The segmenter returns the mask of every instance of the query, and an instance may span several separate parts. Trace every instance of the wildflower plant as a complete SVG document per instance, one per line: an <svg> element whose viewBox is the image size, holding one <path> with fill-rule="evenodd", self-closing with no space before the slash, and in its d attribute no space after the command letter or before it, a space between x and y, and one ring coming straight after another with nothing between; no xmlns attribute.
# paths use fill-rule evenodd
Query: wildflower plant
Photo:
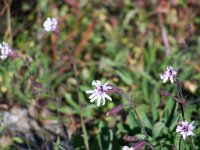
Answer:
<svg viewBox="0 0 200 150"><path fill-rule="evenodd" d="M179 149L181 149L181 143L182 137L185 140L187 136L189 138L191 149L193 150L195 149L192 141L190 136L194 136L195 134L193 132L194 128L193 123L194 125L194 120L193 122L189 124L188 121L185 120L185 116L183 104L185 103L185 97L183 96L182 89L183 88L182 83L176 76L177 76L177 72L172 68L174 67L168 66L166 72L165 70L163 74L160 74L160 77L163 81L163 83L166 83L167 80L170 79L171 83L175 83L173 84L176 90L177 94L176 96L172 96L174 95L169 92L164 90L161 90L158 92L160 95L165 97L168 96L172 97L179 105L181 113L182 118L182 122L180 126L179 124L176 129L176 132L181 134L181 136L179 140Z"/></svg>
<svg viewBox="0 0 200 150"><path fill-rule="evenodd" d="M84 143L81 148L87 150L92 149L89 147L97 144L93 142L92 135L88 136L88 133L92 133L87 131L88 127L92 127L93 124L90 123L90 119L97 123L102 122L101 118L88 118L89 114L94 114L89 112L86 113L83 111L89 108L84 100L84 95L88 96L88 101L96 104L98 108L105 106L109 102L113 103L107 107L103 108L104 110L111 106L116 105L113 107L108 109L103 121L115 118L122 111L129 111L128 115L125 119L124 114L119 120L124 120L124 122L121 122L116 125L117 130L116 134L110 129L108 133L109 133L110 139L108 138L107 133L102 132L96 132L96 126L93 133L97 134L100 149L103 150L104 149L103 142L99 142L102 135L107 136L106 139L109 143L109 148L104 148L111 150L114 144L112 140L116 138L115 136L113 139L113 135L117 135L119 138L119 131L124 135L123 139L126 143L119 146L121 150L129 150L152 149L150 150L159 149L166 149L166 147L170 149L175 149L176 146L180 150L183 144L180 143L183 141L188 145L188 142L192 150L196 148L193 142L196 137L195 129L196 123L195 121L190 122L188 115L189 114L185 115L186 109L185 110L186 102L188 101L183 93L183 87L182 83L178 78L178 69L171 66L167 66L165 70L160 75L156 71L157 77L159 76L163 83L170 83L174 88L175 86L176 94L162 89L158 91L159 95L163 97L168 97L174 100L173 102L174 106L170 105L169 107L172 107L173 111L165 111L170 113L170 115L157 111L160 109L166 108L169 106L163 106L163 103L159 105L159 98L155 99L157 100L155 103L154 98L159 96L155 93L156 96L152 98L151 95L146 92L151 90L147 85L153 87L158 83L150 75L145 72L141 72L141 73L145 80L153 79L150 84L145 84L148 82L139 82L138 86L142 86L143 90L140 94L136 94L138 99L144 93L145 104L143 101L139 101L140 105L141 106L137 106L137 103L134 98L127 93L120 86L116 85L111 85L108 81L103 83L99 80L92 81L92 86L91 90L87 90L83 93L79 93L84 86L80 85L83 78L76 69L76 63L77 61L73 57L82 52L83 50L85 54L83 58L86 60L92 56L86 54L88 53L83 47L90 41L98 44L99 49L105 48L106 49L114 49L122 46L116 46L115 43L122 43L123 48L127 43L129 48L132 48L132 44L129 43L129 38L125 37L121 42L119 37L117 41L112 39L121 34L114 34L109 42L104 44L103 42L107 40L107 35L102 32L102 28L97 25L103 25L103 27L111 34L114 28L118 30L118 22L116 18L118 12L116 8L121 7L121 6L115 5L114 14L112 18L105 16L105 12L101 13L97 12L94 16L98 16L93 22L89 23L90 19L93 19L93 15L86 19L82 12L82 7L91 9L87 12L92 12L91 4L87 7L86 3L78 2L67 1L64 3L72 3L63 9L61 15L64 16L65 12L71 13L62 20L61 18L51 18L49 17L40 24L40 29L43 28L43 33L54 34L48 42L52 41L52 43L43 48L48 48L51 46L52 49L51 54L54 55L53 57L61 56L61 60L66 58L61 54L57 54L56 48L59 48L60 44L65 48L65 42L70 39L70 42L73 43L71 39L75 39L75 41L80 41L80 43L74 47L74 55L67 54L69 58L69 62L65 61L64 63L62 61L60 62L64 64L58 72L54 77L46 78L52 83L60 84L63 80L73 83L70 86L70 94L62 95L61 102L59 103L64 104L65 102L64 100L76 109L73 111L67 107L61 105L60 110L57 99L57 95L53 96L50 93L46 92L45 84L41 83L39 78L34 75L33 69L32 62L36 62L37 60L32 61L32 58L23 54L19 53L10 47L8 43L4 42L0 43L0 59L5 60L9 57L13 58L17 58L22 61L22 65L18 73L19 76L23 76L25 78L27 87L31 93L31 96L28 95L28 99L35 99L35 107L34 112L36 117L34 119L37 121L40 128L44 129L44 132L41 133L45 141L43 146L41 146L44 150L44 145L48 146L49 140L47 143L45 140L48 139L48 135L45 134L49 132L44 126L43 120L41 119L40 115L47 112L42 112L43 106L39 103L40 98L42 98L40 94L43 92L49 93L47 95L50 104L48 109L52 109L52 114L56 111L59 123L62 124L64 135L61 139L57 133L54 135L57 137L56 148L69 149L77 148L68 146L67 142L71 140L72 130L81 129L81 136L77 135L79 141ZM125 53L124 54L124 50L120 55L111 61L106 61L100 68L108 65L105 63L111 63L112 68L115 70L117 75L114 73L112 74L116 81L122 80L131 87L134 87L134 80L140 78L139 73L135 75L138 77L132 79L133 75L132 76L127 73L123 67L124 63L133 65L136 61L129 60L128 56L129 52ZM140 57L141 53L136 53L135 58L143 59L148 61L141 62L140 66L146 67L148 71L153 71L149 69L156 63L153 58L157 56L156 48L157 49L154 45L151 45L153 40L148 37L150 42L146 44L144 41L146 47L153 50L144 51L144 56ZM69 20L73 25L69 28L67 30L70 34L65 37L63 33L62 36L63 42L59 41L58 37L53 36L55 35L58 36L60 32L58 28L58 22L64 21ZM129 32L129 23L133 24L137 26L140 22L135 23L131 16L134 15L131 13L126 16L121 18L125 18L125 21L123 23L125 30L121 32L124 36ZM116 104L116 101L112 98L111 94L115 94L122 99L126 102ZM148 26L144 25L145 28L139 29L138 31L142 30L143 35L151 35L146 31L146 27L158 30L152 26ZM76 34L79 30L75 28L80 27L85 30L85 33L79 38ZM165 34L163 37L165 45L169 44L164 31L164 22L162 22L162 27L161 32ZM65 76L60 77L60 73L65 74L69 69L71 73L66 75L71 77L66 80ZM168 142L174 141L174 137L179 137L178 146ZM63 91L67 93L64 88L56 87L56 92ZM95 33L101 30L101 35L106 36L102 38L98 34L98 39ZM76 14L77 21L73 14L78 7L79 11ZM114 67L114 62L120 61L120 59L121 64ZM8 12L8 18L10 13L12 16L11 10L5 11L6 9L1 13ZM35 18L30 15L29 20L41 20ZM135 72L136 68L128 67L131 71ZM143 1L139 2L141 6L143 5L146 7ZM142 18L138 12L136 18ZM69 68L65 66L65 62L69 63ZM159 118L163 113L167 117ZM23 9L28 9L27 5L24 5ZM57 66L53 69L57 70L60 66ZM109 2L106 6L112 7ZM140 107L145 105L145 107L141 110ZM88 27L82 26L82 24L88 25ZM35 42L31 42L33 43L29 45L35 45ZM124 14L128 10L122 11ZM54 106L54 101L56 101L56 106ZM155 12L160 11L157 8ZM51 65L53 66L57 63L53 63ZM68 122L67 118L70 118L70 121ZM70 125L73 126L73 129L70 128ZM74 23L78 23L75 27ZM148 113L152 110L152 114ZM80 137L84 139L80 141ZM54 144L54 140L50 142ZM92 140L92 144L88 143ZM84 76L85 80L88 77ZM175 6L176 2L172 4ZM123 6L128 5L124 3ZM31 143L30 149L32 145L33 145L35 145ZM150 16L154 15L153 12ZM47 51L43 50L42 53ZM42 74L44 71L39 72ZM10 22L8 21L8 27ZM60 26L61 29L64 26ZM134 30L130 33L135 32L135 31ZM130 36L131 38L131 34L127 34ZM141 39L140 37L135 39ZM113 54L109 54L108 57ZM125 59L121 61L121 58ZM25 76L24 72L26 72L26 76ZM70 76L72 71L72 77ZM94 106L90 107L94 109ZM162 145L168 145L165 147ZM177 14L182 14L178 12ZM169 101L164 101L167 103ZM177 115L175 119L175 114ZM64 147L61 146L62 143ZM43 37L43 34L40 35ZM68 48L65 49L68 51ZM59 5L62 3L61 1ZM160 19L161 17L157 17ZM70 31L72 28L72 32ZM191 62L187 62L188 64ZM12 38L15 39L16 37ZM1 77L0 82L1 84Z"/></svg>

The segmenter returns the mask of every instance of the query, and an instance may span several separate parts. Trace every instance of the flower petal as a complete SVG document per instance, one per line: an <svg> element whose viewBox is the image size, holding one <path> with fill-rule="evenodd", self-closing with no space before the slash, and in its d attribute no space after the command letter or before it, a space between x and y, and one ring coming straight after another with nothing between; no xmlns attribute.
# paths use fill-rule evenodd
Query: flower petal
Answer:
<svg viewBox="0 0 200 150"><path fill-rule="evenodd" d="M91 100L90 98L90 102L94 102L97 98L97 96L93 97Z"/></svg>
<svg viewBox="0 0 200 150"><path fill-rule="evenodd" d="M96 92L93 90L87 90L86 93L88 94Z"/></svg>
<svg viewBox="0 0 200 150"><path fill-rule="evenodd" d="M111 101L112 101L112 98L109 96L108 96L104 91L103 96Z"/></svg>
<svg viewBox="0 0 200 150"><path fill-rule="evenodd" d="M94 93L89 96L89 99L91 99L95 97L96 95L95 91Z"/></svg>
<svg viewBox="0 0 200 150"><path fill-rule="evenodd" d="M99 107L101 102L101 98L102 97L98 96L97 106Z"/></svg>
<svg viewBox="0 0 200 150"><path fill-rule="evenodd" d="M174 83L174 79L175 78L171 77L170 78L171 83Z"/></svg>

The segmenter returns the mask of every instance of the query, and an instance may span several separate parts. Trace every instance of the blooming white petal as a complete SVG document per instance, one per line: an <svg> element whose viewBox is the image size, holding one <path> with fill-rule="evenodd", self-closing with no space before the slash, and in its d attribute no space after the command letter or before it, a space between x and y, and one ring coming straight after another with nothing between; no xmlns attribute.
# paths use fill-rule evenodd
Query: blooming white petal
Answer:
<svg viewBox="0 0 200 150"><path fill-rule="evenodd" d="M101 103L101 99L102 99L100 95L98 93L97 98L98 98L97 105L99 107Z"/></svg>
<svg viewBox="0 0 200 150"><path fill-rule="evenodd" d="M193 133L193 131L195 127L193 125L194 121L191 123L190 124L186 121L182 121L182 124L179 126L177 126L176 131L176 132L180 132L180 133L185 141L186 137L192 135L192 136L196 134Z"/></svg>
<svg viewBox="0 0 200 150"><path fill-rule="evenodd" d="M58 24L56 19L54 18L47 18L47 19L43 24L43 26L46 32L47 31L48 32L53 31L57 28L57 24Z"/></svg>
<svg viewBox="0 0 200 150"><path fill-rule="evenodd" d="M87 94L92 93L94 93L94 90L87 90L86 92Z"/></svg>
<svg viewBox="0 0 200 150"><path fill-rule="evenodd" d="M132 147L129 148L128 146L124 146L123 145L122 150L134 150L134 148Z"/></svg>
<svg viewBox="0 0 200 150"><path fill-rule="evenodd" d="M123 146L122 150L129 150L129 147L127 146Z"/></svg>
<svg viewBox="0 0 200 150"><path fill-rule="evenodd" d="M173 83L174 83L175 78L177 74L177 71L174 70L173 67L169 66L167 66L167 69L163 72L165 73L160 74L160 77L163 81L163 83L166 83L169 78L172 84Z"/></svg>
<svg viewBox="0 0 200 150"><path fill-rule="evenodd" d="M0 57L2 60L5 60L8 56L11 51L12 51L8 44L4 42L3 41L1 45L0 43L1 56Z"/></svg>
<svg viewBox="0 0 200 150"><path fill-rule="evenodd" d="M111 102L112 100L112 98L106 94L107 90L109 90L113 88L107 84L109 84L108 80L105 84L102 85L100 81L98 80L94 80L93 82L92 80L92 85L96 87L95 88L94 90L87 90L86 93L88 94L92 94L89 96L90 102L94 102L97 98L97 106L98 106L102 105L100 104L105 105L106 99L106 98L110 100Z"/></svg>
<svg viewBox="0 0 200 150"><path fill-rule="evenodd" d="M112 100L112 98L105 93L104 92L104 97L110 100L111 102Z"/></svg>

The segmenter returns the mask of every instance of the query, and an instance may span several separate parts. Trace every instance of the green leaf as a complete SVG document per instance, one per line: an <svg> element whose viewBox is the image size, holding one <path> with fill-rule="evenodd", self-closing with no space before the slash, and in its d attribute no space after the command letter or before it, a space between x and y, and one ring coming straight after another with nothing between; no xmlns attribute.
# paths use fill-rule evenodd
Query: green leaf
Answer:
<svg viewBox="0 0 200 150"><path fill-rule="evenodd" d="M128 131L122 122L121 122L117 124L118 131L124 133L128 133Z"/></svg>
<svg viewBox="0 0 200 150"><path fill-rule="evenodd" d="M12 138L13 142L15 142L20 144L24 143L23 139L19 137L14 137Z"/></svg>
<svg viewBox="0 0 200 150"><path fill-rule="evenodd" d="M58 108L58 111L62 113L69 114L73 114L77 113L77 111L73 109L69 108L71 107L65 106L61 106L63 107Z"/></svg>
<svg viewBox="0 0 200 150"><path fill-rule="evenodd" d="M142 105L138 107L137 109L138 115L139 115L142 122L144 126L148 127L148 128L152 129L152 124L147 114L150 113L146 111L150 109L147 105Z"/></svg>
<svg viewBox="0 0 200 150"><path fill-rule="evenodd" d="M143 134L136 134L135 136L139 139L143 140L147 137Z"/></svg>
<svg viewBox="0 0 200 150"><path fill-rule="evenodd" d="M66 100L66 102L68 102L73 108L77 110L78 108L79 110L79 105L73 100L70 94L66 93L65 92L64 96Z"/></svg>
<svg viewBox="0 0 200 150"><path fill-rule="evenodd" d="M165 124L162 122L157 122L154 127L153 130L153 134L155 138L159 137L161 134L163 129L165 128Z"/></svg>
<svg viewBox="0 0 200 150"><path fill-rule="evenodd" d="M128 123L131 129L136 128L134 127L138 127L138 123L136 117L135 119L135 114L133 110L130 110L128 116Z"/></svg>
<svg viewBox="0 0 200 150"><path fill-rule="evenodd" d="M125 83L128 85L132 85L133 83L133 81L131 75L127 72L123 70L117 70L116 72L118 76L119 74L119 76L124 82Z"/></svg>
<svg viewBox="0 0 200 150"><path fill-rule="evenodd" d="M196 135L200 135L200 127L198 127L198 128L194 130L195 134Z"/></svg>
<svg viewBox="0 0 200 150"><path fill-rule="evenodd" d="M167 103L166 104L164 110L164 118L165 122L167 122L170 116L174 111L173 108L174 110L175 101L170 99L167 100L166 98Z"/></svg>

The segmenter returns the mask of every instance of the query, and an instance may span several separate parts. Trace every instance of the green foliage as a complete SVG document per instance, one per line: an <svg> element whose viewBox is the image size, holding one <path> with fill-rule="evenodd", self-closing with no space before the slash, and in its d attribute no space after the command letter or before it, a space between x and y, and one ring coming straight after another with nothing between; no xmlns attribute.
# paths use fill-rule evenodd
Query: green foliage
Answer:
<svg viewBox="0 0 200 150"><path fill-rule="evenodd" d="M58 121L62 122L67 129L66 134L69 134L69 145L75 149L86 149L87 143L91 150L104 150L121 149L122 146L130 144L122 139L124 134L136 136L140 139L146 138L141 132L140 125L133 110L128 107L116 116L108 118L105 113L118 104L128 104L120 95L112 95L113 99L112 103L106 101L105 107L97 107L95 103L91 104L85 91L93 88L90 83L95 79L104 81L109 80L111 84L123 89L127 93L133 95L135 104L147 132L156 149L178 149L178 143L180 135L176 134L175 129L177 125L181 120L180 109L177 103L171 98L162 98L156 93L160 89L164 89L174 94L175 92L173 85L168 83L162 84L159 75L169 64L179 71L178 78L183 81L183 93L186 98L184 105L185 117L190 123L193 119L197 128L195 131L196 136L192 137L196 149L200 149L199 143L200 137L199 138L200 130L199 126L200 115L199 94L200 64L199 60L200 54L200 37L198 33L200 25L200 20L198 15L200 12L200 2L195 2L182 0L174 2L163 1L166 5L157 0L144 1L118 0L114 1L88 0L68 0L62 1L58 0L20 1L8 0L11 16L8 15L8 9L2 9L0 20L0 41L8 42L21 56L30 59L30 70L34 80L42 83L44 88L50 90L47 92L42 91L37 98L46 102L42 109L50 111L54 115L47 115L45 119ZM15 59L10 58L4 61L0 61L0 104L4 104L10 107L18 105L28 108L33 105L34 101L30 84L29 76L26 69L22 77L17 73L23 65L23 61L19 58ZM57 17L59 24L60 35L57 37L51 33L46 33L42 40L38 38L43 30L42 23L48 17ZM163 35L161 31L161 26L159 18L162 18L166 32L171 54L168 58L166 55L166 45L163 41ZM63 149L62 142L64 141L62 136L54 138L55 150ZM13 135L12 141L19 145L27 142L23 138ZM181 149L190 149L188 141L182 141L182 145ZM12 149L13 142L5 146L5 149ZM71 130L72 126L76 129ZM62 121L58 120L62 117ZM4 5L1 1L0 4Z"/></svg>

